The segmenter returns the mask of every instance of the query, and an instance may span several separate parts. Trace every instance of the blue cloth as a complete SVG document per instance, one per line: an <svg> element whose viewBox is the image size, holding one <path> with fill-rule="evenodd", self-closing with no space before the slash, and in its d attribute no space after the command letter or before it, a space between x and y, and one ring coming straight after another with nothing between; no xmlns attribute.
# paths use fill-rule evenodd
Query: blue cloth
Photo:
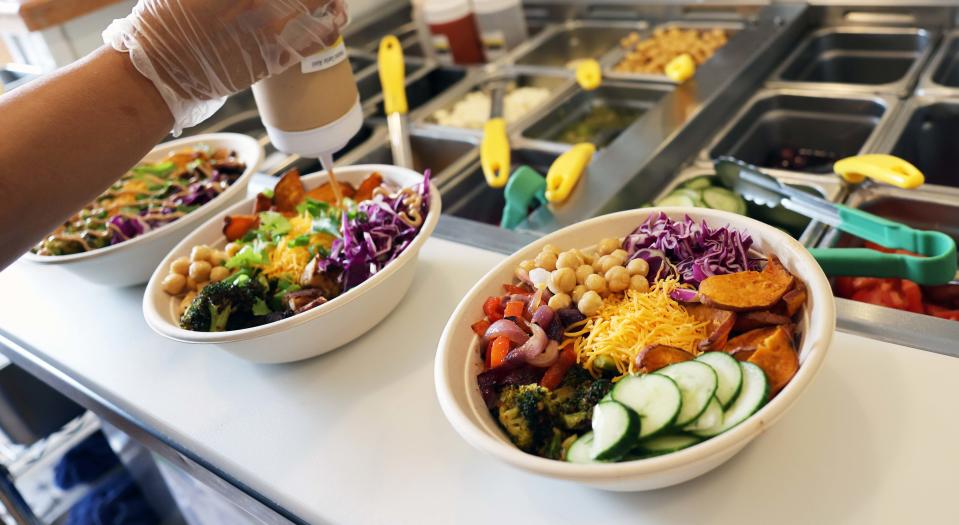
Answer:
<svg viewBox="0 0 959 525"><path fill-rule="evenodd" d="M160 519L147 502L139 488L127 472L122 471L79 501L70 511L67 518L66 525L156 525L160 523Z"/></svg>
<svg viewBox="0 0 959 525"><path fill-rule="evenodd" d="M64 490L68 490L80 484L93 482L118 465L119 461L103 434L98 431L74 447L63 456L54 469L54 481L58 487Z"/></svg>

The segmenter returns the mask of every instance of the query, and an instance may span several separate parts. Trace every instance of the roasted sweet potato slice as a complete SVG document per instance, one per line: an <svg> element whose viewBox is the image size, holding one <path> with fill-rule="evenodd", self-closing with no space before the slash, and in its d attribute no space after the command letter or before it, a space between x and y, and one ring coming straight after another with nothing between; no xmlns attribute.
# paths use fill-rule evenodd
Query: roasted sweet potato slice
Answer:
<svg viewBox="0 0 959 525"><path fill-rule="evenodd" d="M762 342L748 360L763 369L769 381L770 395L773 396L785 387L798 370L799 366L798 357L789 332L786 328L781 326L774 329L773 333Z"/></svg>
<svg viewBox="0 0 959 525"><path fill-rule="evenodd" d="M789 318L795 315L799 312L806 302L807 298L807 291L803 282L796 278L792 289L783 296L782 301L785 313Z"/></svg>
<svg viewBox="0 0 959 525"><path fill-rule="evenodd" d="M703 304L692 303L686 305L686 309L689 314L695 318L697 322L705 322L709 323L707 327L707 337L699 343L698 348L703 352L719 350L725 347L727 340L736 321L737 317L736 313L730 311L713 308Z"/></svg>
<svg viewBox="0 0 959 525"><path fill-rule="evenodd" d="M307 192L306 196L314 200L325 202L332 204L335 203L336 199L331 182L327 182ZM339 186L343 197L348 198L354 198L356 191L349 183L339 182Z"/></svg>
<svg viewBox="0 0 959 525"><path fill-rule="evenodd" d="M354 195L352 198L357 202L361 202L370 199L373 195L373 191L383 183L383 178L378 172L374 172L361 182Z"/></svg>
<svg viewBox="0 0 959 525"><path fill-rule="evenodd" d="M791 318L771 311L757 311L741 313L736 317L736 321L733 330L736 333L742 333L761 328L772 326L783 325L791 323Z"/></svg>
<svg viewBox="0 0 959 525"><path fill-rule="evenodd" d="M741 349L734 351L730 353L734 358L741 362L749 360L751 356L755 353L756 349L741 348Z"/></svg>
<svg viewBox="0 0 959 525"><path fill-rule="evenodd" d="M752 330L744 333L728 340L724 348L727 353L734 354L738 352L756 350L761 342L771 335L775 331L776 327L769 327Z"/></svg>
<svg viewBox="0 0 959 525"><path fill-rule="evenodd" d="M240 239L249 231L257 227L259 223L259 215L227 215L224 219L223 233L227 240L231 242Z"/></svg>
<svg viewBox="0 0 959 525"><path fill-rule="evenodd" d="M653 372L672 364L691 360L696 357L685 350L667 345L658 344L649 346L639 353L636 359L637 366L646 370L646 372Z"/></svg>
<svg viewBox="0 0 959 525"><path fill-rule="evenodd" d="M281 212L294 212L297 205L305 199L306 192L301 180L299 172L297 168L293 168L284 173L280 180L275 186L274 191L273 203L277 211Z"/></svg>
<svg viewBox="0 0 959 525"><path fill-rule="evenodd" d="M774 306L792 286L794 278L781 264L776 256L770 256L766 266L761 272L747 271L709 277L700 284L699 292L703 302L708 305L717 308L736 311L766 310Z"/></svg>
<svg viewBox="0 0 959 525"><path fill-rule="evenodd" d="M263 193L258 193L255 200L254 205L253 213L255 214L266 211L269 211L273 205L273 199L269 197Z"/></svg>

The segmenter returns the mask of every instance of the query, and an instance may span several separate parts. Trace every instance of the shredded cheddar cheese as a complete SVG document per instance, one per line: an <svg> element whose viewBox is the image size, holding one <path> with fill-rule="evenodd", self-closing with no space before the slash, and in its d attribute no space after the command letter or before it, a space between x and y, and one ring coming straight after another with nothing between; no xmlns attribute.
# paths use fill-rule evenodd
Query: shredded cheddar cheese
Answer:
<svg viewBox="0 0 959 525"><path fill-rule="evenodd" d="M696 321L681 304L670 298L670 292L681 286L676 278L668 278L656 282L647 293L628 289L622 297L608 297L598 313L588 319L583 327L574 332L566 332L566 337L575 338L573 342L579 364L594 374L593 363L598 356L605 356L613 360L621 374L636 372L635 358L646 347L653 344L664 344L680 348L698 355L697 343L706 337L707 323Z"/></svg>
<svg viewBox="0 0 959 525"><path fill-rule="evenodd" d="M285 277L295 281L299 279L311 258L308 246L298 246L290 247L288 242L298 237L312 232L312 218L308 212L288 219L291 227L289 232L276 245L269 254L269 263L263 267L264 274L272 278ZM320 244L328 249L332 244L333 238L326 234L313 234L310 239L310 245Z"/></svg>

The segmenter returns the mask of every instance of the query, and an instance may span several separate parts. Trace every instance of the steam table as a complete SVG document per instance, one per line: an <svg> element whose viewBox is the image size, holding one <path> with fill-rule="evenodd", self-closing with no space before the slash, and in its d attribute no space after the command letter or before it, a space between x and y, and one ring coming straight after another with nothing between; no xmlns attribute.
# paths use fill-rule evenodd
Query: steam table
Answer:
<svg viewBox="0 0 959 525"><path fill-rule="evenodd" d="M959 419L950 416L953 400L959 396L959 359L838 332L823 369L802 398L780 422L724 466L687 484L648 493L609 493L524 474L474 450L456 435L440 412L433 386L433 360L436 344L450 313L468 288L503 256L497 253L435 238L425 243L413 287L399 308L374 330L340 350L301 363L271 366L250 364L214 347L179 344L152 333L141 316L142 287L112 289L86 284L65 271L18 262L0 274L0 351L69 395L267 523L492 523L506 521L530 524L585 523L842 523L853 524L945 522L953 515L954 486L959 485L959 469L952 450L959 435Z"/></svg>

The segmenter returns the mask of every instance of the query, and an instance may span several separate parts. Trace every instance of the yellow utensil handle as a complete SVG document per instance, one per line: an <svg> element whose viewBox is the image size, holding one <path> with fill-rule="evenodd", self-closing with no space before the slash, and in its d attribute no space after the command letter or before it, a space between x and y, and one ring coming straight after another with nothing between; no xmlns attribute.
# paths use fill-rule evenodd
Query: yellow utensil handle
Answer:
<svg viewBox="0 0 959 525"><path fill-rule="evenodd" d="M546 197L549 202L560 203L567 199L588 166L596 150L595 145L588 143L581 143L574 146L554 161L549 170L546 177Z"/></svg>
<svg viewBox="0 0 959 525"><path fill-rule="evenodd" d="M867 154L841 159L834 164L834 172L848 182L853 183L859 183L868 178L887 184L906 189L914 189L924 184L924 176L920 170L905 160L891 155L879 154Z"/></svg>
<svg viewBox="0 0 959 525"><path fill-rule="evenodd" d="M584 90L589 91L597 89L602 84L602 72L599 63L594 59L584 59L577 65L575 73L576 80Z"/></svg>
<svg viewBox="0 0 959 525"><path fill-rule="evenodd" d="M384 108L387 115L395 113L405 114L409 111L405 89L405 70L402 46L397 38L391 34L381 40L378 52L378 63L379 75L384 98Z"/></svg>
<svg viewBox="0 0 959 525"><path fill-rule="evenodd" d="M481 165L488 185L493 188L501 188L505 186L508 180L511 166L510 149L508 140L506 123L503 118L493 118L486 122L480 147Z"/></svg>

